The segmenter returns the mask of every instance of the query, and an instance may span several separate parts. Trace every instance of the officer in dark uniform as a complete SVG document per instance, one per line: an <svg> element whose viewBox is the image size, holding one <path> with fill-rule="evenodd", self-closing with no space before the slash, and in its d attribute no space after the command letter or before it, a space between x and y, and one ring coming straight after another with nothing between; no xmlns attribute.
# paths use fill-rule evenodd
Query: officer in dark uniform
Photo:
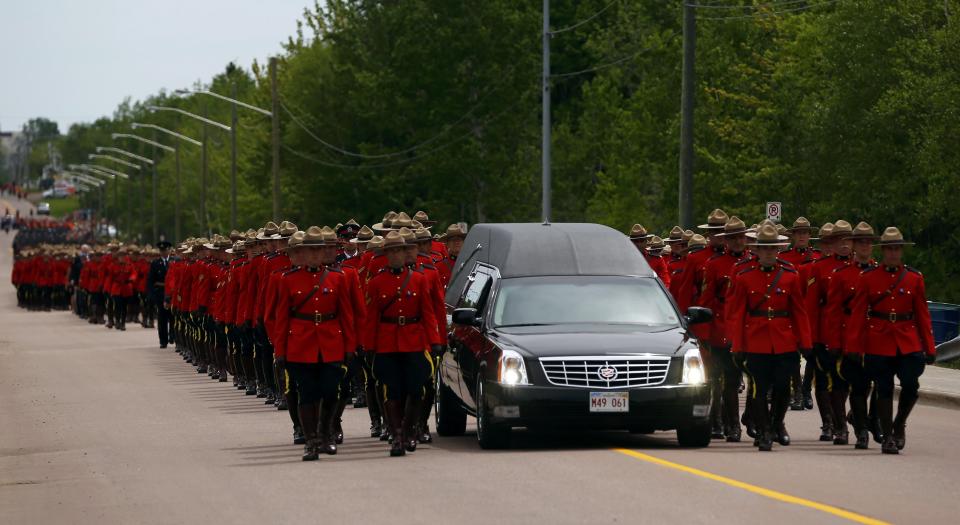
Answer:
<svg viewBox="0 0 960 525"><path fill-rule="evenodd" d="M173 342L172 327L172 318L169 305L164 302L165 292L165 281L168 268L173 260L170 255L172 244L167 241L161 241L156 244L160 255L151 262L147 278L147 292L149 299L157 307L157 327L161 348L166 348L168 344Z"/></svg>

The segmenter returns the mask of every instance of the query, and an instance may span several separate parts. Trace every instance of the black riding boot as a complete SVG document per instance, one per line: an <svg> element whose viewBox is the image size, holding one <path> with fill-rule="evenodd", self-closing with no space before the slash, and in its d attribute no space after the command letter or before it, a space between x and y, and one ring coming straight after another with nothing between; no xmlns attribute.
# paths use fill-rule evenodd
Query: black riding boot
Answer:
<svg viewBox="0 0 960 525"><path fill-rule="evenodd" d="M850 396L850 403L852 411L854 428L856 439L855 449L868 449L869 438L869 434L866 423L867 419L867 401L865 396L861 394L853 395Z"/></svg>
<svg viewBox="0 0 960 525"><path fill-rule="evenodd" d="M899 400L897 413L893 423L893 436L898 450L902 450L905 446L905 425L908 417L918 400L918 395L906 396L901 393Z"/></svg>
<svg viewBox="0 0 960 525"><path fill-rule="evenodd" d="M303 461L314 461L318 459L320 442L318 437L319 427L319 416L320 406L316 403L299 406L299 418L302 423L305 441L304 452L302 458Z"/></svg>

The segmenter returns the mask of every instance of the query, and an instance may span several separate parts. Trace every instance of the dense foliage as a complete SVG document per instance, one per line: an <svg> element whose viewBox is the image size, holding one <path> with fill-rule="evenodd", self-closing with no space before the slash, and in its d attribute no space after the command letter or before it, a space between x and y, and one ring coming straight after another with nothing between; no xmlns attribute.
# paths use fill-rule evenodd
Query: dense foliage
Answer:
<svg viewBox="0 0 960 525"><path fill-rule="evenodd" d="M768 200L783 201L785 221L803 214L818 223L839 218L868 221L878 229L895 224L919 244L907 257L927 274L933 299L959 301L960 212L951 195L960 185L960 32L958 0L756 0L703 1L697 13L695 216L700 218L717 206L755 223ZM283 216L301 224L334 223L352 217L371 224L389 209L425 209L445 221L527 221L539 219L541 18L540 2L489 0L465 4L443 0L332 0L305 12L298 34L289 39L279 60L282 138ZM664 231L676 222L682 27L682 1L553 0L552 25L556 30L600 14L583 24L552 36L554 220L593 221L624 229L635 222ZM71 128L60 145L66 162L79 162L96 146L111 144L110 132L129 132L130 121L152 122L200 138L199 123L168 113L148 114L145 103L173 105L229 123L230 105L206 96L177 97L164 93L138 104L122 103L113 118ZM261 224L270 214L270 120L242 109L239 130L239 217L242 226ZM210 127L209 229L223 231L229 220L229 135ZM203 86L228 96L234 83L241 99L269 109L270 89L265 64L255 63L249 71L232 65ZM199 233L199 148L184 144L181 151L185 233ZM171 235L174 195L172 156L167 154L159 164L162 230ZM141 204L136 184L126 193L137 203L125 230L148 232L149 182ZM107 198L107 213L115 215L127 205Z"/></svg>

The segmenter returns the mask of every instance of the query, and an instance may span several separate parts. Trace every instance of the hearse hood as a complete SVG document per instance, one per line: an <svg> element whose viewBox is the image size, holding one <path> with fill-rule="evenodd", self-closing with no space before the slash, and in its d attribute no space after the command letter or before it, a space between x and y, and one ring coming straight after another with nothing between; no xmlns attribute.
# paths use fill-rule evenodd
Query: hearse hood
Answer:
<svg viewBox="0 0 960 525"><path fill-rule="evenodd" d="M581 356L643 354L677 355L688 349L697 347L696 341L682 326L661 330L644 330L633 327L605 325L601 326L583 325L565 326L507 327L491 330L490 339L503 347L516 350L528 357Z"/></svg>

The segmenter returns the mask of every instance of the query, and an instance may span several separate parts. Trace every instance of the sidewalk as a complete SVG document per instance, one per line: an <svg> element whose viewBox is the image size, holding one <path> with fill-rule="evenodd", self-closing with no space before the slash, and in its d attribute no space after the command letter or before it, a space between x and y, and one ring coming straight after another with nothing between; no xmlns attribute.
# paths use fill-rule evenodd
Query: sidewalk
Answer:
<svg viewBox="0 0 960 525"><path fill-rule="evenodd" d="M960 409L960 370L935 366L927 366L920 378L920 403L937 405L952 408Z"/></svg>

